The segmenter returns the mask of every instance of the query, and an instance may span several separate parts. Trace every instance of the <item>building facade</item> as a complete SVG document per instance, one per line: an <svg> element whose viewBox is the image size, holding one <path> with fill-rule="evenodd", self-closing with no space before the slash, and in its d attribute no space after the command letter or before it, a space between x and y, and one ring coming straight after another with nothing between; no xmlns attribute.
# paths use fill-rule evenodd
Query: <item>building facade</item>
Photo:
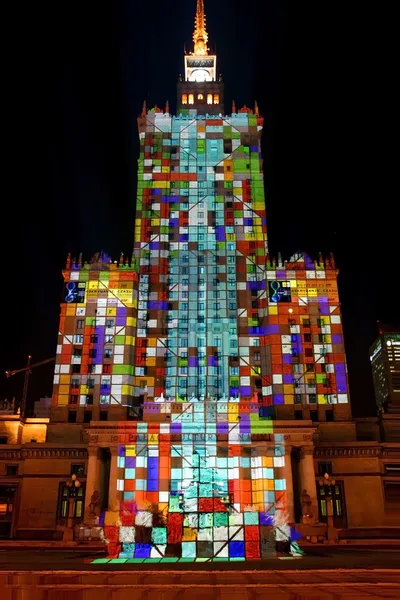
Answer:
<svg viewBox="0 0 400 600"><path fill-rule="evenodd" d="M5 415L1 423L7 432L0 459L4 461L4 490L13 490L15 500L5 502L9 536L61 536L69 508L66 480L74 473L81 480L80 497L74 503L74 522L102 526L111 557L141 560L168 557L195 559L243 559L268 556L293 536L292 525L304 536L324 536L329 502L319 481L326 471L335 476L332 502L335 524L340 529L397 525L395 511L386 523L385 464L400 462L400 446L385 442L377 421L352 422L336 269L333 257L313 259L300 253L285 261L269 257L260 138L264 123L257 106L224 112L223 83L217 71L217 55L209 53L203 2L198 0L193 52L185 57L185 76L178 83L177 116L164 109L144 107L138 121L140 144L133 255L114 262L102 252L88 262L67 258L50 419L35 420ZM33 498L48 518L26 519L24 511L36 509ZM361 501L371 493L377 506L373 514ZM51 480L52 493L42 493L44 480ZM39 440L29 433L41 425L44 429ZM18 506L10 517L9 506ZM7 467L17 465L17 473Z"/></svg>
<svg viewBox="0 0 400 600"><path fill-rule="evenodd" d="M379 324L379 335L370 348L370 358L372 370L376 402L379 409L381 409L385 412L400 412L400 330Z"/></svg>

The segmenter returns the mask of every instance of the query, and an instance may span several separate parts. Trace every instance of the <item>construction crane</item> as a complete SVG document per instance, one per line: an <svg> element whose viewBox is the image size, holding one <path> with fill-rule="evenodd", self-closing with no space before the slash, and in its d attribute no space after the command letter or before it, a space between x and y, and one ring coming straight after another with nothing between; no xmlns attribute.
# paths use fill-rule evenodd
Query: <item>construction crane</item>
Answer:
<svg viewBox="0 0 400 600"><path fill-rule="evenodd" d="M25 373L23 390L22 395L20 407L20 413L21 417L25 417L28 390L29 380L32 369L49 363L56 360L56 356L39 362L31 365L32 356L30 354L28 357L26 366L24 368L13 370L6 370L6 377L9 378L15 375L23 372Z"/></svg>

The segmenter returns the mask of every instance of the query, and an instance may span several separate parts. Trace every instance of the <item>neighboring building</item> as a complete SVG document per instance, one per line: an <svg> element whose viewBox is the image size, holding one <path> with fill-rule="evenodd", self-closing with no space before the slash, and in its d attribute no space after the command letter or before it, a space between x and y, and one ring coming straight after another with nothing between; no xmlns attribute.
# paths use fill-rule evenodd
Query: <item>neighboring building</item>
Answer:
<svg viewBox="0 0 400 600"><path fill-rule="evenodd" d="M52 398L50 397L43 397L45 398L41 398L37 401L35 401L34 406L34 412L33 416L37 418L44 418L42 417L48 418L50 415L50 411Z"/></svg>
<svg viewBox="0 0 400 600"><path fill-rule="evenodd" d="M379 419L352 422L336 269L333 258L313 260L301 253L285 261L269 258L260 139L263 123L257 105L224 115L223 84L216 71L216 56L208 53L203 1L198 0L193 53L185 56L185 78L178 83L178 116L156 108L144 110L138 120L140 145L134 251L132 257L113 262L105 253L96 254L89 263L67 259L50 420L0 416L0 462L5 466L0 489L9 523L7 535L18 537L61 537L68 508L67 479L76 472L82 484L74 522L93 523L93 493L99 491L99 513L114 556L143 558L166 555L194 558L251 558L271 554L271 527L287 519L308 535L323 535L327 518L324 491L318 482L326 471L335 476L333 508L335 523L342 530L400 525L396 491L396 464L400 463L400 444L386 442ZM301 493L306 488L309 497L308 518L302 519ZM135 502L138 512L134 523L128 509Z"/></svg>
<svg viewBox="0 0 400 600"><path fill-rule="evenodd" d="M400 413L400 329L390 327L379 324L379 335L370 348L370 358L372 370L376 401L378 408L388 413L395 411Z"/></svg>

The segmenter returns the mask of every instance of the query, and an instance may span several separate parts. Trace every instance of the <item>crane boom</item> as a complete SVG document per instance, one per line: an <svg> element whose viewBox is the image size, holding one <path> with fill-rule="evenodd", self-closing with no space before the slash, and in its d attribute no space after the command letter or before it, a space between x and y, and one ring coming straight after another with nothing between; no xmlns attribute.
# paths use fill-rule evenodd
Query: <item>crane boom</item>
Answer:
<svg viewBox="0 0 400 600"><path fill-rule="evenodd" d="M29 381L30 374L32 369L54 361L56 357L49 358L34 364L31 364L31 355L29 355L27 361L26 367L19 369L6 371L7 378L11 377L19 373L25 372L23 391L21 401L20 411L21 417L25 416L27 397Z"/></svg>

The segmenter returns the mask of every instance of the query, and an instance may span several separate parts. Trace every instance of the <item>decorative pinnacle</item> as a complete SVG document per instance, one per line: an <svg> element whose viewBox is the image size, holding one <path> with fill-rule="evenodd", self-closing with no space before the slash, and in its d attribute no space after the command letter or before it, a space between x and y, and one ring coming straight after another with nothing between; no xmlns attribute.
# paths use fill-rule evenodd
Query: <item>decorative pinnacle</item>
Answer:
<svg viewBox="0 0 400 600"><path fill-rule="evenodd" d="M204 0L197 0L197 7L195 21L195 28L193 36L194 46L194 55L199 56L204 56L208 54L208 46L207 48L208 35L206 29L206 19L204 11Z"/></svg>

